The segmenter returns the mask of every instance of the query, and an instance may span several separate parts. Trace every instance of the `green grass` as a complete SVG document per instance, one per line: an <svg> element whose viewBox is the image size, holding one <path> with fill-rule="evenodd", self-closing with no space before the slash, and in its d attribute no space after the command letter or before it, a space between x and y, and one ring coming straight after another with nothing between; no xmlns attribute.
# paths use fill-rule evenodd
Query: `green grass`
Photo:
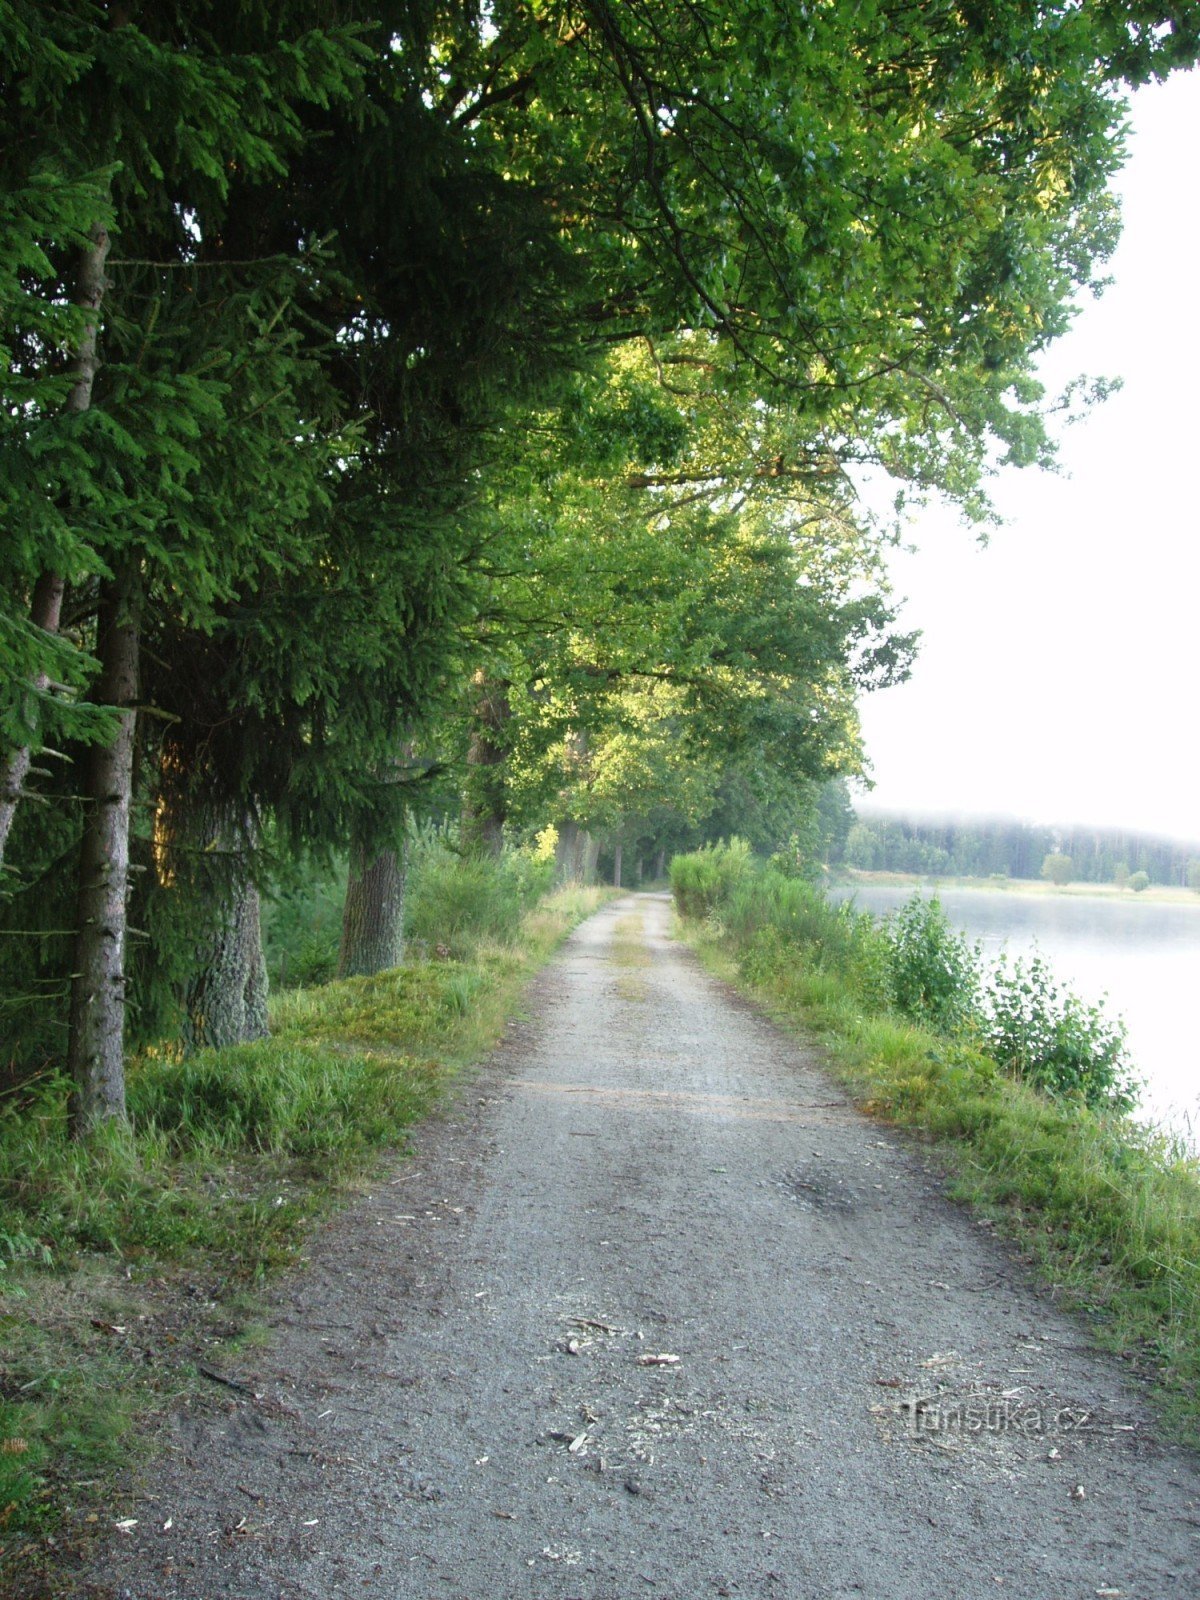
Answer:
<svg viewBox="0 0 1200 1600"><path fill-rule="evenodd" d="M314 1222L403 1143L405 1133L499 1037L528 980L576 922L600 904L604 890L560 891L512 923L508 939L457 933L458 959L421 959L393 973L286 992L273 999L271 1040L182 1059L168 1050L131 1062L128 1077L129 1129L109 1128L82 1146L68 1138L65 1083L50 1078L0 1110L0 1581L45 1555L47 1537L79 1522L80 1508L105 1490L116 1466L127 1463L147 1420L203 1385L195 1369L246 1337L260 1337L254 1285L297 1257Z"/></svg>
<svg viewBox="0 0 1200 1600"><path fill-rule="evenodd" d="M781 1024L817 1037L833 1070L868 1113L925 1136L944 1156L953 1195L990 1218L1016 1242L1062 1302L1084 1313L1098 1342L1121 1353L1153 1380L1167 1427L1192 1444L1200 1443L1200 1163L1176 1142L1125 1118L1089 1110L1075 1100L1054 1100L1004 1073L978 1049L906 1022L863 995L855 975L826 966L810 946L776 946L771 959L763 960L761 943L741 942L724 925L690 922L683 929L708 964L753 997Z"/></svg>

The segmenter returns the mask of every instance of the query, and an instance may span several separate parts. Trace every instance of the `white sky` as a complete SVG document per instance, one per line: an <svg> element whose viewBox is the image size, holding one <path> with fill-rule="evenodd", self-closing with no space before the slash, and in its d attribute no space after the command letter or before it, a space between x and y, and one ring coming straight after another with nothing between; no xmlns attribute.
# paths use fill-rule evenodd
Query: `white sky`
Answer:
<svg viewBox="0 0 1200 1600"><path fill-rule="evenodd" d="M911 682L864 699L861 715L876 786L865 806L1012 815L1036 821L1114 824L1200 839L1200 729L1196 717L1200 674L1200 555L1197 471L1200 466L1200 71L1140 91L1134 100L1130 160L1116 183L1123 198L1124 235L1109 270L1116 281L1099 301L1087 301L1070 334L1053 349L1043 371L1053 391L1077 373L1123 377L1124 389L1062 435L1062 475L1010 471L995 481L995 499L1006 521L983 550L952 514L922 512L911 533L919 552L893 558L895 593L910 597L900 620L925 633Z"/></svg>

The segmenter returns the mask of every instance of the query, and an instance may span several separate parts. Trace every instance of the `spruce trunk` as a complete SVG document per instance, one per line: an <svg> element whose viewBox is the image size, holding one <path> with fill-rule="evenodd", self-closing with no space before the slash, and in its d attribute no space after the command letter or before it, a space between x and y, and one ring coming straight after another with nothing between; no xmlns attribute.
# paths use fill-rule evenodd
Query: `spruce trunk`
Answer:
<svg viewBox="0 0 1200 1600"><path fill-rule="evenodd" d="M403 958L403 919L407 864L405 847L371 850L360 840L352 841L338 970L339 977L367 976L399 966Z"/></svg>
<svg viewBox="0 0 1200 1600"><path fill-rule="evenodd" d="M117 730L111 742L90 749L86 772L84 833L81 846L76 939L72 976L68 1061L74 1087L72 1126L77 1138L107 1119L125 1119L124 1054L126 907L129 876L129 841L139 669L140 573L136 562L128 561L101 586L97 649L102 668L96 699L119 710Z"/></svg>
<svg viewBox="0 0 1200 1600"><path fill-rule="evenodd" d="M269 1033L267 1014L268 981L262 943L259 892L244 868L223 885L201 965L189 984L186 998L185 1043L189 1049L220 1048L267 1037Z"/></svg>

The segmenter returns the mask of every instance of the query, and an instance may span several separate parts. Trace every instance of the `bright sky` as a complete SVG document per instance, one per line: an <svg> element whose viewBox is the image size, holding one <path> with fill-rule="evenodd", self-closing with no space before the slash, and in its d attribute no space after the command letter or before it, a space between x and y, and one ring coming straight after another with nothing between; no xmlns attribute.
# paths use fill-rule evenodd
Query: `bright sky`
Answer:
<svg viewBox="0 0 1200 1600"><path fill-rule="evenodd" d="M1123 377L1124 389L1062 436L1062 476L1011 471L995 482L995 499L1007 522L981 551L972 532L943 511L923 513L911 532L919 553L894 557L895 592L909 598L901 620L925 633L919 660L909 684L868 697L863 705L864 733L877 784L866 806L1012 815L1036 821L1118 824L1200 840L1200 510L1197 503L1200 458L1200 71L1140 91L1134 100L1130 159L1119 179L1125 234L1109 269L1115 281L1100 301L1090 301L1043 369L1051 390L1079 373Z"/></svg>

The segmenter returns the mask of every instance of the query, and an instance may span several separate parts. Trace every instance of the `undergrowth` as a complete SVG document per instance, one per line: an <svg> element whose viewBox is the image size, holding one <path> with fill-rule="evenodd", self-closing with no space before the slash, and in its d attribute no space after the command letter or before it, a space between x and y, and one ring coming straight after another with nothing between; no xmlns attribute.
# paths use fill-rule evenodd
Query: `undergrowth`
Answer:
<svg viewBox="0 0 1200 1600"><path fill-rule="evenodd" d="M1039 959L986 974L965 942L926 901L882 930L847 906L832 906L810 887L740 860L725 887L706 893L718 874L703 871L717 851L672 864L684 890L675 896L690 935L710 963L750 992L783 1023L801 1024L825 1045L831 1065L868 1112L932 1138L946 1152L952 1190L1015 1237L1064 1301L1086 1312L1099 1340L1133 1359L1156 1380L1166 1415L1185 1437L1200 1442L1200 1162L1179 1140L1141 1125L1126 1115L1134 1094L1120 1025L1067 993ZM687 909L703 906L703 921Z"/></svg>
<svg viewBox="0 0 1200 1600"><path fill-rule="evenodd" d="M493 893L477 863L461 863L471 884L448 902L454 915L443 930L424 912L429 951L395 972L281 993L273 1001L271 1039L180 1059L174 1049L148 1053L128 1066L129 1128L109 1126L81 1145L68 1137L66 1080L48 1075L0 1104L0 1579L45 1546L40 1544L129 1453L132 1416L147 1416L194 1380L197 1360L241 1336L247 1319L229 1306L263 1277L295 1259L313 1222L429 1109L461 1068L496 1042L525 982L575 923L598 904L603 891L568 889L536 902L540 886L524 868L502 868ZM437 877L444 891L455 869L443 859Z"/></svg>

